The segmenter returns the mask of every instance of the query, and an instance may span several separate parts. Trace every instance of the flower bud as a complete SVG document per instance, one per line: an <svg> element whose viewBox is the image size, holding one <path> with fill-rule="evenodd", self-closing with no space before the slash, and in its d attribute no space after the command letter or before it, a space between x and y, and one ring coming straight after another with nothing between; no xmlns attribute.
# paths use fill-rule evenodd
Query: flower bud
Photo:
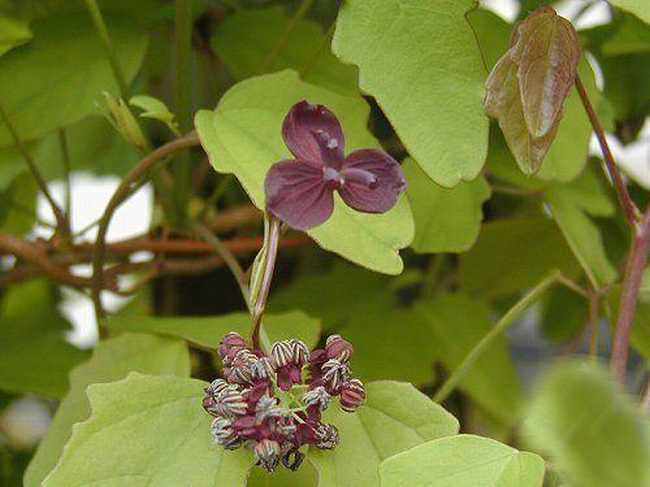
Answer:
<svg viewBox="0 0 650 487"><path fill-rule="evenodd" d="M328 359L326 351L323 349L316 349L310 354L309 359L309 364L308 368L309 374L310 379L309 380L312 385L320 382L322 378L322 366Z"/></svg>
<svg viewBox="0 0 650 487"><path fill-rule="evenodd" d="M280 341L274 343L272 347L271 352L272 364L275 370L276 370L289 364L292 363L293 351L293 347L290 341Z"/></svg>
<svg viewBox="0 0 650 487"><path fill-rule="evenodd" d="M273 376L274 372L273 368L271 364L271 360L267 357L260 357L252 364L251 369L251 375L253 381L267 380Z"/></svg>
<svg viewBox="0 0 650 487"><path fill-rule="evenodd" d="M273 440L263 439L255 444L254 449L254 454L257 465L261 465L267 472L272 473L276 468L280 460L281 450L279 443Z"/></svg>
<svg viewBox="0 0 650 487"><path fill-rule="evenodd" d="M339 434L337 428L332 424L321 424L315 429L316 447L320 449L334 449L338 445L339 441Z"/></svg>
<svg viewBox="0 0 650 487"><path fill-rule="evenodd" d="M247 344L241 335L235 332L230 332L224 336L219 345L218 352L225 366L229 366L237 353L241 350L246 348Z"/></svg>
<svg viewBox="0 0 650 487"><path fill-rule="evenodd" d="M252 383L253 377L253 368L258 360L258 357L248 349L240 349L237 353L232 361L232 365L229 372L228 378L229 382L245 385Z"/></svg>
<svg viewBox="0 0 650 487"><path fill-rule="evenodd" d="M247 405L240 390L234 385L229 384L215 395L209 395L204 398L203 405L207 412L214 416L231 417L245 414L247 409Z"/></svg>
<svg viewBox="0 0 650 487"><path fill-rule="evenodd" d="M348 381L350 374L349 368L347 364L342 362L337 359L330 359L322 365L322 379L327 391L331 394L338 394L342 384Z"/></svg>
<svg viewBox="0 0 650 487"><path fill-rule="evenodd" d="M357 409L364 403L366 396L365 389L362 382L357 379L352 379L342 384L340 392L340 405L343 410L347 412L353 412Z"/></svg>
<svg viewBox="0 0 650 487"><path fill-rule="evenodd" d="M232 427L232 422L230 419L222 417L216 417L211 424L211 433L215 442L227 449L234 450L243 444L236 434Z"/></svg>
<svg viewBox="0 0 650 487"><path fill-rule="evenodd" d="M310 390L303 395L303 402L308 408L313 407L320 411L324 411L328 407L331 397L330 395L322 385Z"/></svg>
<svg viewBox="0 0 650 487"><path fill-rule="evenodd" d="M296 365L302 367L308 361L309 355L309 350L307 346L301 340L293 339L290 342L292 349L292 362Z"/></svg>
<svg viewBox="0 0 650 487"><path fill-rule="evenodd" d="M327 338L325 349L329 359L335 358L342 362L348 362L353 352L353 347L351 343L344 339L339 335L332 335Z"/></svg>
<svg viewBox="0 0 650 487"><path fill-rule="evenodd" d="M265 394L258 400L256 406L255 410L256 414L256 421L259 423L265 422L264 421L269 418L277 418L282 416L282 411L280 407L278 407L278 399Z"/></svg>

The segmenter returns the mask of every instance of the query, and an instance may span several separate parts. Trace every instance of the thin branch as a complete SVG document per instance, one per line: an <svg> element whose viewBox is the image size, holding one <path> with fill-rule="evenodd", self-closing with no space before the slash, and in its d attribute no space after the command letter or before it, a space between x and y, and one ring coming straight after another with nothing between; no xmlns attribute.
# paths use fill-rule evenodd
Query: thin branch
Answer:
<svg viewBox="0 0 650 487"><path fill-rule="evenodd" d="M128 101L130 97L128 85L126 78L119 62L106 25L100 9L96 0L83 0L91 16L95 28L102 42L114 76L116 80L123 100Z"/></svg>
<svg viewBox="0 0 650 487"><path fill-rule="evenodd" d="M93 258L93 268L94 284L92 292L93 301L98 322L104 315L101 303L101 288L106 236L112 216L122 203L126 199L131 195L131 187L137 183L152 167L175 152L200 144L197 132L191 132L183 137L168 143L155 150L141 160L122 181L111 198L105 210L99 225Z"/></svg>
<svg viewBox="0 0 650 487"><path fill-rule="evenodd" d="M207 228L199 224L198 223L195 227L200 236L213 247L215 251L227 265L238 285L247 308L250 308L250 292L246 283L244 272L242 268L234 255L225 243L223 242Z"/></svg>
<svg viewBox="0 0 650 487"><path fill-rule="evenodd" d="M64 211L68 227L71 228L71 181L70 177L71 169L71 165L69 149L66 134L64 128L60 128L58 131L59 142L60 146L63 165L64 196Z"/></svg>
<svg viewBox="0 0 650 487"><path fill-rule="evenodd" d="M591 292L589 298L589 322L588 326L590 330L590 339L589 354L591 358L595 360L598 356L599 330L600 326L599 319L600 295L596 292Z"/></svg>
<svg viewBox="0 0 650 487"><path fill-rule="evenodd" d="M472 367L485 351L489 349L497 338L501 336L515 320L549 288L558 282L559 271L553 271L534 288L515 304L499 321L473 348L467 355L460 364L451 374L434 396L433 400L439 403L445 400L449 395L459 384L465 377Z"/></svg>
<svg viewBox="0 0 650 487"><path fill-rule="evenodd" d="M636 308L637 299L650 247L650 206L636 227L625 270L613 345L611 355L610 364L612 371L621 384L625 383L628 356L629 352L629 341Z"/></svg>
<svg viewBox="0 0 650 487"><path fill-rule="evenodd" d="M627 221L631 228L635 229L637 223L640 218L640 212L631 198L607 142L604 130L596 113L589 99L586 91L580 77L576 74L575 85L582 101L584 107L600 145L608 172L616 190L620 204L624 212Z"/></svg>
<svg viewBox="0 0 650 487"><path fill-rule="evenodd" d="M2 104L0 104L0 117L8 129L11 134L15 144L28 166L39 188L44 195L50 206L57 222L58 228L66 234L68 230L63 212L53 198L50 192L46 182L42 175L41 175L35 162L31 155L27 150L15 127L11 121Z"/></svg>

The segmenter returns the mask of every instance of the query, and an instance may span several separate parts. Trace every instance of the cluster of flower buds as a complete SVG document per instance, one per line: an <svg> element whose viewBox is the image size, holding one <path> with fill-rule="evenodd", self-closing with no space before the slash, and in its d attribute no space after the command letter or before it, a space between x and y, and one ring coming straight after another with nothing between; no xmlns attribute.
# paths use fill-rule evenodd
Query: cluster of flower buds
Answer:
<svg viewBox="0 0 650 487"><path fill-rule="evenodd" d="M259 350L252 350L238 333L230 332L220 343L218 351L224 365L223 378L215 379L206 390L202 406L214 419L211 426L212 437L216 443L227 449L235 449L247 444L253 450L256 463L271 473L281 463L292 471L299 467L304 457L299 449L306 444L321 449L333 449L338 445L339 435L336 426L321 422L323 412L329 405L334 396L338 396L341 409L352 413L365 401L365 390L361 381L351 378L349 362L354 347L339 335L329 336L324 348L310 353L304 342L294 339L273 343L269 357Z"/></svg>

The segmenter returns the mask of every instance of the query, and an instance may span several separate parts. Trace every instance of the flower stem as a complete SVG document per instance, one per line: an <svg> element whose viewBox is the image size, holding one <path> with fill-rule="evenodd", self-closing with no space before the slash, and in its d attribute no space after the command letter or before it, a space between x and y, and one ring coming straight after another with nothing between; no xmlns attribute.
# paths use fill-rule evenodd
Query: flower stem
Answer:
<svg viewBox="0 0 650 487"><path fill-rule="evenodd" d="M640 212L631 198L619 171L606 139L604 130L596 113L589 99L584 86L579 76L576 74L575 85L601 148L607 169L616 190L620 204L623 210L629 225L634 229L640 217Z"/></svg>
<svg viewBox="0 0 650 487"><path fill-rule="evenodd" d="M631 330L635 313L638 295L650 247L650 208L648 208L636 228L626 266L623 283L613 345L610 362L611 370L622 385L625 381Z"/></svg>
<svg viewBox="0 0 650 487"><path fill-rule="evenodd" d="M108 30L102 14L96 0L84 0L87 8L90 14L95 28L102 42L108 58L114 76L118 85L121 97L126 102L129 98L129 90L125 75L120 65L114 48L112 44Z"/></svg>
<svg viewBox="0 0 650 487"><path fill-rule="evenodd" d="M280 221L273 216L269 216L268 234L268 238L265 244L266 248L262 270L261 284L259 291L256 295L255 302L252 306L252 313L253 317L252 322L252 341L254 349L260 349L260 338L261 322L266 306L269 292L274 272L280 236Z"/></svg>
<svg viewBox="0 0 650 487"><path fill-rule="evenodd" d="M553 285L559 282L560 271L553 271L534 288L514 305L499 321L474 347L467 355L456 369L452 373L434 396L433 400L438 403L444 401L465 377L471 368L481 356L494 342L499 337L514 323L517 318L549 288Z"/></svg>

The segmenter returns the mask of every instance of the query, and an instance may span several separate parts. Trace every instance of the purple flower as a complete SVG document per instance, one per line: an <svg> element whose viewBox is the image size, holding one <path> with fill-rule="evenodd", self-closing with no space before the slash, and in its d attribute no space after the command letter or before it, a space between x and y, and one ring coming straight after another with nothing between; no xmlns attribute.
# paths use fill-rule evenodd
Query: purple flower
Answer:
<svg viewBox="0 0 650 487"><path fill-rule="evenodd" d="M267 174L265 185L267 211L297 230L306 230L323 223L333 214L335 190L347 205L359 211L369 213L383 213L391 209L396 203L400 194L406 189L406 182L398 162L380 149L362 149L354 151L345 158L344 151L345 140L341 125L334 114L324 106L302 101L292 107L284 120L282 132L284 141L295 159L281 161L273 165Z"/></svg>

